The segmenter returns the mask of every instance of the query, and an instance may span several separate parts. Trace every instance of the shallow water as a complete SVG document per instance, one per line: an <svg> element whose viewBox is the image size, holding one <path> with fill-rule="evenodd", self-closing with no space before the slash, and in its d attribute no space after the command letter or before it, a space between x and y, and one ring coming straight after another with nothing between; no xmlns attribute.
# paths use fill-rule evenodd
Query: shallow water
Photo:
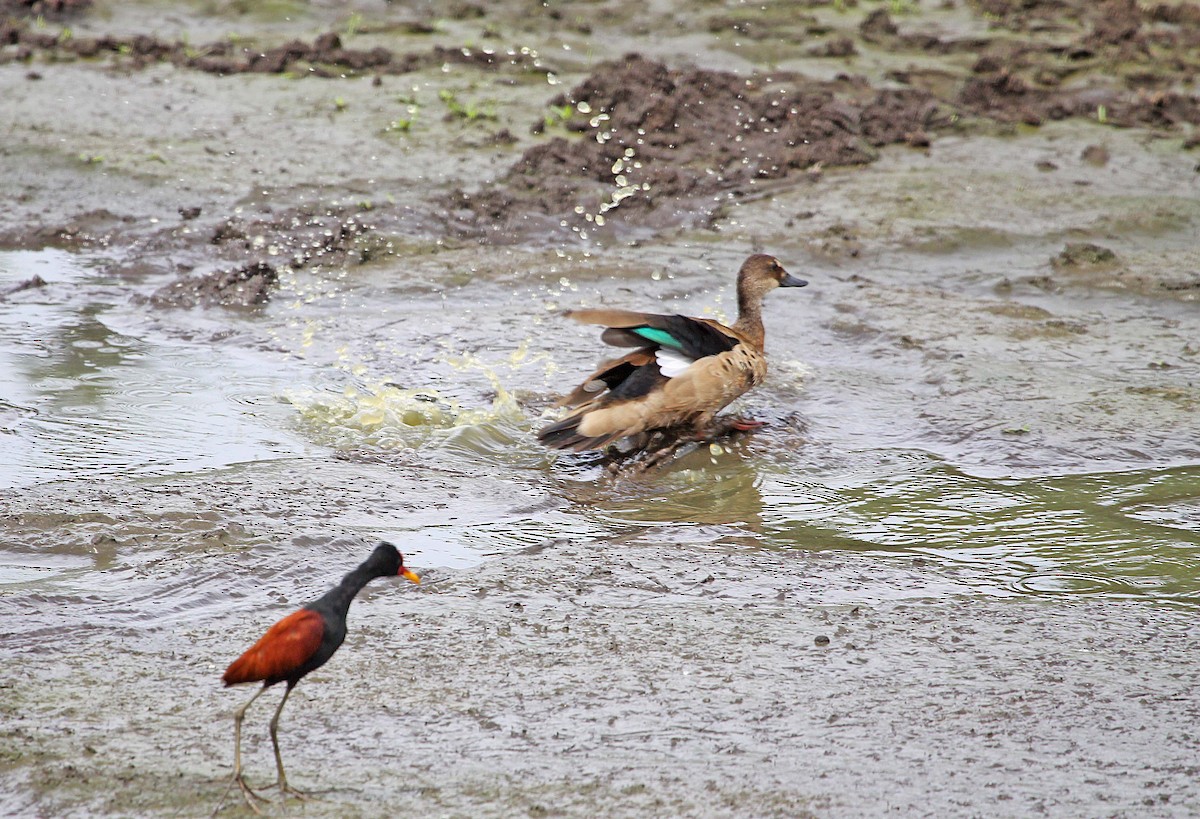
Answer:
<svg viewBox="0 0 1200 819"><path fill-rule="evenodd" d="M269 308L260 312L147 310L105 274L106 259L49 251L0 256L5 287L40 274L47 286L14 293L1 307L5 339L0 377L7 400L0 484L16 491L65 479L79 482L192 480L232 475L254 465L301 471L338 457L343 471L358 469L402 493L403 513L354 512L354 503L314 494L307 511L373 536L398 537L419 565L465 567L499 554L573 536L612 541L676 542L768 550L778 559L797 550L875 552L882 561L918 561L931 582L916 589L859 586L847 602L960 594L1149 598L1190 605L1200 601L1200 466L1095 469L1083 462L1055 472L1053 439L1034 463L1004 472L1008 449L1025 431L962 440L930 433L920 391L892 392L906 370L893 367L881 381L876 344L833 351L820 323L790 324L771 337L776 356L771 383L742 403L771 424L753 438L695 451L651 475L611 477L589 457L546 453L531 437L552 396L602 352L590 332L561 320L559 309L600 299L645 300L664 287L690 311L722 316L729 309L723 271L709 260L698 283L612 267L585 254L571 259L514 253L485 274L464 268L452 250L404 268L292 277ZM9 590L71 595L86 586L100 600L131 593L130 556L97 562L94 538L136 536L136 525L102 518L85 545L47 552L16 542L0 550L0 573ZM206 613L230 589L255 597L254 581L233 579L218 568L185 586L160 586L136 596L137 605L186 620ZM780 313L821 314L838 294L818 280L806 293L776 295L768 307L768 325L780 326ZM252 541L233 511L214 508L209 518L224 542ZM795 334L819 339L817 355L807 361ZM836 336L841 325L836 305L828 325ZM166 556L157 546L133 563ZM909 369L932 381L928 362ZM1079 377L1104 379L1102 366ZM521 278L524 264L541 269Z"/></svg>
<svg viewBox="0 0 1200 819"><path fill-rule="evenodd" d="M103 261L48 251L0 253L0 287L8 288L37 275L47 284L16 293L0 304L0 388L4 394L5 436L0 439L0 487L17 488L59 479L105 480L120 477L180 474L254 460L296 456L312 449L306 441L287 429L287 407L277 396L292 377L286 356L246 345L238 336L253 327L252 321L240 326L237 317L221 325L198 316L189 326L167 328L148 311L128 304L124 284L105 275Z"/></svg>

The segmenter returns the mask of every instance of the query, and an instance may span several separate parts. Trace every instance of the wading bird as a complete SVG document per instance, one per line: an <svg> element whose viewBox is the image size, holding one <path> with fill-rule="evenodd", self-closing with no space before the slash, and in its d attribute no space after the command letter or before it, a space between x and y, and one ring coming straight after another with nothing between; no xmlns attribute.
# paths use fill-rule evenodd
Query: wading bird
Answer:
<svg viewBox="0 0 1200 819"><path fill-rule="evenodd" d="M637 347L632 353L604 363L578 387L558 403L573 409L566 417L540 430L537 437L548 447L578 451L601 449L625 437L643 436L635 448L645 447L650 432L667 431L677 440L705 440L733 429L750 430L762 424L735 418L714 424L716 413L764 379L767 370L761 309L765 295L777 287L802 287L808 283L787 273L774 257L760 253L746 258L737 276L738 319L731 327L710 319L606 309L573 310L566 314L577 321L606 326L600 339L615 347Z"/></svg>
<svg viewBox="0 0 1200 819"><path fill-rule="evenodd" d="M359 591L372 579L398 575L418 584L419 577L403 565L403 557L391 543L380 543L366 560L323 596L275 623L258 641L227 668L222 678L225 686L261 681L264 685L235 714L235 751L234 780L239 786L248 805L258 813L254 799L264 800L244 780L240 748L242 723L247 709L266 689L279 682L286 682L286 689L270 723L270 735L273 745L281 793L303 797L302 793L288 786L281 757L277 734L280 714L292 690L299 680L328 661L344 641L347 631L346 617L350 604Z"/></svg>

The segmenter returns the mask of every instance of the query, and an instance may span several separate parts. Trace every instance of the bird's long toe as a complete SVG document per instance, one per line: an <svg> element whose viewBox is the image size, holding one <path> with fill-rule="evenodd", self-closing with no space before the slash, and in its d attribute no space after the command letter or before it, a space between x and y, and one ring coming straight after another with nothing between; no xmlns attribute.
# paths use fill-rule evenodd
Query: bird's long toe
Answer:
<svg viewBox="0 0 1200 819"><path fill-rule="evenodd" d="M285 781L279 782L277 780L276 784L280 791L282 798L292 797L300 801L308 801L320 798L318 795L312 792L302 791L293 787Z"/></svg>
<svg viewBox="0 0 1200 819"><path fill-rule="evenodd" d="M247 784L242 776L238 775L235 780L248 807L255 813L261 815L261 811L255 801L265 803L271 800L270 799L258 793Z"/></svg>

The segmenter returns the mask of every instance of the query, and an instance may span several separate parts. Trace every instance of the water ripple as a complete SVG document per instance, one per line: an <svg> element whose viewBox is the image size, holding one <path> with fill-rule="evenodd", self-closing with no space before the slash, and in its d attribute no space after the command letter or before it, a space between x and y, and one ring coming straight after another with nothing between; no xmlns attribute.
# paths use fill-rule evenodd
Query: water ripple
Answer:
<svg viewBox="0 0 1200 819"><path fill-rule="evenodd" d="M931 458L897 468L895 464L881 465L875 474L851 473L807 479L781 473L764 482L764 518L770 535L798 545L814 542L813 530L846 538L842 547L864 550L905 551L931 558L946 569L970 568L977 584L1031 594L1103 594L1184 599L1200 593L1200 533L1194 526L1200 483L1200 468L1193 467L1014 480L970 476ZM1168 504L1145 502L1161 494L1166 481L1176 497Z"/></svg>

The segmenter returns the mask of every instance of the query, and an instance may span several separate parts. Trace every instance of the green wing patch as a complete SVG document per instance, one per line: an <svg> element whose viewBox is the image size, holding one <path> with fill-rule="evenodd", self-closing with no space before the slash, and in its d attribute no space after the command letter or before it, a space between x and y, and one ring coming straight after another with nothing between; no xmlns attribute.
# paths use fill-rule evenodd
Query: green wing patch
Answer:
<svg viewBox="0 0 1200 819"><path fill-rule="evenodd" d="M681 342L674 338L671 334L664 330L648 327L640 327L638 328L631 328L634 333L652 342L664 347L668 347L683 352L683 346Z"/></svg>

